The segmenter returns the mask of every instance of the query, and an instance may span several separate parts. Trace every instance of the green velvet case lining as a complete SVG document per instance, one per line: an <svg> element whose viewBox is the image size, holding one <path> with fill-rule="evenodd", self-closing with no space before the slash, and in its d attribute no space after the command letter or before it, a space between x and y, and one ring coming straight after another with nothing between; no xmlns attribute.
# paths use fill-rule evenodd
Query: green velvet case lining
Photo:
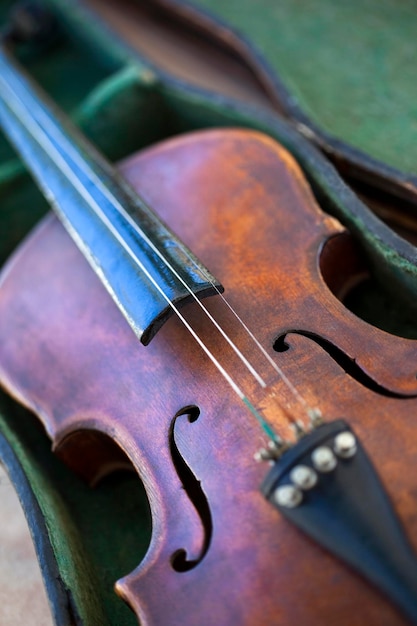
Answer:
<svg viewBox="0 0 417 626"><path fill-rule="evenodd" d="M294 0L281 0L275 3L268 0L193 0L192 4L209 10L236 28L255 44L281 78L302 109L319 126L335 137L404 172L417 173L417 83L415 79L415 60L417 56L417 9L413 0L352 0L348 2L325 0L312 0L305 2Z"/></svg>
<svg viewBox="0 0 417 626"><path fill-rule="evenodd" d="M133 473L116 474L106 479L93 490L73 474L52 454L49 440L34 416L1 393L0 398L0 429L14 452L27 478L46 525L48 537L60 576L60 580L50 579L51 567L44 569L44 574L47 578L47 590L56 585L62 587L62 593L67 596L68 608L68 626L72 623L69 618L75 619L77 624L96 626L116 625L129 626L138 622L129 609L113 592L113 582L136 567L145 553L150 533L150 518L147 500L141 483ZM17 488L30 522L32 504L29 497L20 494L20 484ZM61 619L65 611L53 610L54 615ZM37 544L36 530L31 523L31 530Z"/></svg>
<svg viewBox="0 0 417 626"><path fill-rule="evenodd" d="M343 202L350 203L350 192L315 161L316 151L309 152L282 124L248 109L235 108L220 97L209 99L202 93L154 76L147 64L130 55L114 41L109 42L95 24L81 27L80 15L75 5L69 9L64 6L65 20L64 31L71 32L79 24L78 34L70 37L63 32L51 51L25 57L26 64L45 87L78 121L85 132L112 160L116 160L144 146L179 132L206 126L245 125L265 130L282 141L299 159L316 188L316 192L333 211L343 213ZM45 518L50 540L64 587L71 590L73 610L84 624L112 624L120 626L137 623L135 618L111 590L112 582L138 564L149 539L149 515L145 497L137 479L132 476L115 476L92 491L71 474L50 452L50 444L41 429L27 412L2 395L1 399L0 429L7 438L22 466ZM16 244L47 209L46 203L3 139L0 146L0 260L4 261ZM366 239L363 226L354 214L350 214L350 226ZM381 253L375 260L390 273L390 258ZM0 20L10 2L3 2L0 6ZM384 309L379 305L370 308L372 316ZM398 328L404 329L406 323L399 313ZM410 280L416 280L410 268ZM410 322L411 334L416 332Z"/></svg>

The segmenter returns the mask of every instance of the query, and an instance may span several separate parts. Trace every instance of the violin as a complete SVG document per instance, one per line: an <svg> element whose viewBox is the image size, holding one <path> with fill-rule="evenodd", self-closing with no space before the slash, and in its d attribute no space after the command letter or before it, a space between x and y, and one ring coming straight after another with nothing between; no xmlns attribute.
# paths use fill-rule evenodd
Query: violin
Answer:
<svg viewBox="0 0 417 626"><path fill-rule="evenodd" d="M417 344L372 327L349 312L337 298L356 271L355 248L343 227L319 208L297 163L286 150L266 135L243 129L212 130L174 138L128 158L118 169L129 188L32 87L3 48L0 122L47 193L62 221L49 215L18 249L2 272L0 287L0 380L5 389L39 416L59 456L92 483L130 462L146 487L152 514L152 540L144 561L115 586L143 624L383 624L417 623L416 526L413 471L417 382L414 369Z"/></svg>

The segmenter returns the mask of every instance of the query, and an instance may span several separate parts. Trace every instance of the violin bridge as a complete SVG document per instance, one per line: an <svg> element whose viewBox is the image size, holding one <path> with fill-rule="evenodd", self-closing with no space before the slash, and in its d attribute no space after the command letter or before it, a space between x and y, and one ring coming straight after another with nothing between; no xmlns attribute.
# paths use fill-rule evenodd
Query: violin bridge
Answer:
<svg viewBox="0 0 417 626"><path fill-rule="evenodd" d="M391 598L413 622L417 624L417 559L391 503L385 489L359 439L343 419L320 425L302 438L276 461L262 484L262 491L271 504L279 510L282 515L310 537L356 570Z"/></svg>

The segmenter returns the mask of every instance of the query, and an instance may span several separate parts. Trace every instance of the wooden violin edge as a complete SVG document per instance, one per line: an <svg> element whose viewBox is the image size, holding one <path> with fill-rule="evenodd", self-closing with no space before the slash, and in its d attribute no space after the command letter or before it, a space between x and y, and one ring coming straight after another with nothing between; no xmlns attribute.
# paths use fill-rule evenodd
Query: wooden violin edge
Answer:
<svg viewBox="0 0 417 626"><path fill-rule="evenodd" d="M129 456L145 482L153 513L154 536L144 564L118 587L137 613L150 623L197 623L202 615L207 624L268 624L272 622L322 624L325 619L345 618L345 624L402 624L401 617L358 577L289 527L258 491L264 470L251 458L263 436L211 365L193 348L182 326L172 319L147 349L138 344L88 267L56 223L38 244L16 258L0 289L2 363L14 376L20 368L19 386L34 408L39 405L48 416L48 428L57 443L73 431L96 429L113 438ZM321 347L303 336L295 336L290 350L279 354L272 348L277 331L289 321L296 296L309 272L317 269L317 245L328 233L321 223L319 208L310 206L308 187L294 182L293 172L271 141L244 131L211 132L168 143L137 158L133 171L123 170L167 220L172 219L178 234L219 272L230 302L256 331L271 357L276 359L313 406L319 398L327 418L340 411L347 412L366 441L409 530L413 531L412 504L405 495L414 482L398 468L392 477L386 462L387 440L381 439L383 426L396 441L400 461L409 462L413 452L404 445L414 430L410 408L416 403L377 395L346 374ZM202 549L209 533L200 505L193 504L175 467L173 445L203 489L213 521L208 550ZM234 339L252 345L215 297L209 307ZM216 344L196 306L187 308L187 317L199 330L208 346ZM175 555L183 548L198 564L185 571L174 569ZM291 400L284 384L275 380L274 388L283 403ZM193 405L201 408L198 419L188 420L185 409ZM359 601L360 613L352 619L349 609L354 598ZM160 575L164 576L164 604L156 584ZM326 607L316 592L326 588ZM306 298L305 308L311 319L312 300ZM288 235L293 228L302 245ZM77 465L77 456L73 449L72 465ZM278 416L275 426L284 427ZM399 419L405 428L399 432Z"/></svg>

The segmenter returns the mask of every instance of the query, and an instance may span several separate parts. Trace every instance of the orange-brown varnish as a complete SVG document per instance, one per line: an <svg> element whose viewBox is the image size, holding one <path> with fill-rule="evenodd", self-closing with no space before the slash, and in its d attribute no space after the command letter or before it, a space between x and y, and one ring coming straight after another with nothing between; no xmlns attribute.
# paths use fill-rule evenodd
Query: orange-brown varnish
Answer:
<svg viewBox="0 0 417 626"><path fill-rule="evenodd" d="M253 453L266 442L259 426L177 320L170 319L147 348L141 345L61 225L49 216L21 247L4 271L0 289L0 373L3 386L39 414L56 448L72 466L93 478L117 460L104 438L91 434L92 429L111 437L128 455L144 482L153 514L153 536L146 560L116 586L144 624L171 626L295 626L396 626L407 623L377 591L287 523L263 497L258 488L268 468L253 461ZM327 240L344 229L318 208L299 169L289 154L267 137L247 131L231 130L202 133L169 141L123 163L121 171L225 287L226 297L312 407L319 406L326 420L345 416L356 430L376 466L414 545L417 541L417 481L414 470L416 438L417 344L376 330L348 312L325 285L320 269L320 253ZM176 447L204 489L214 527L209 550L198 565L186 572L175 571L171 564L174 553L185 548L189 559L197 558L204 543L204 528L177 475L170 451L169 434L173 417L187 406L198 406L201 415L191 423L185 415L178 418L175 428ZM263 374L288 413L303 420L301 409L283 384L268 367L217 296L206 303ZM354 380L315 343L303 335L288 335L289 350L277 354L272 348L277 335L292 330L306 330L337 346L382 389L391 390L393 398L371 390ZM182 309L237 382L260 400L256 386L205 320L195 304ZM278 433L290 433L284 412L277 409L276 417L269 415ZM336 276L334 268L322 269L326 274Z"/></svg>

